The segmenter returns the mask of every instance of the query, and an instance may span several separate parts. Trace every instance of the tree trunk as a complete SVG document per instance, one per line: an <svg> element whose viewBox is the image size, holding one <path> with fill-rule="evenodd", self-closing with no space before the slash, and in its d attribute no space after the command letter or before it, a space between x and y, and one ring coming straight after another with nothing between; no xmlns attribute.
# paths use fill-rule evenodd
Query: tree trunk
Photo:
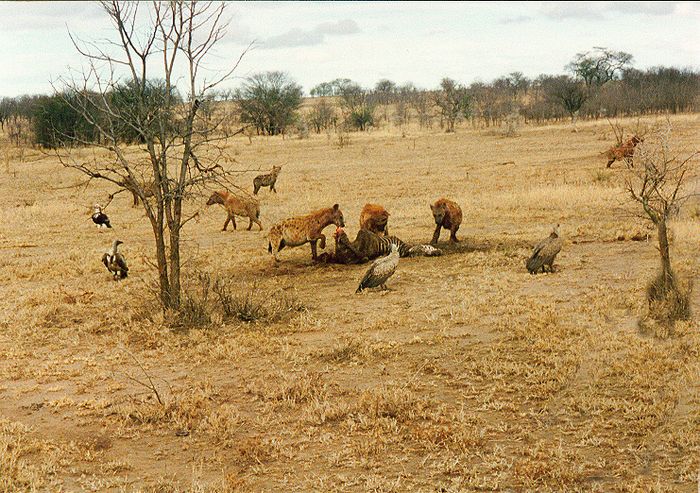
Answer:
<svg viewBox="0 0 700 493"><path fill-rule="evenodd" d="M170 289L171 307L175 308L179 308L180 304L180 254L179 247L182 207L182 198L178 196L174 200L173 224L170 225Z"/></svg>
<svg viewBox="0 0 700 493"><path fill-rule="evenodd" d="M571 121L573 129L572 131L577 133L578 132L577 125L576 127L578 112L574 112L570 114L571 116Z"/></svg>
<svg viewBox="0 0 700 493"><path fill-rule="evenodd" d="M153 223L153 227L156 244L156 254L159 279L160 297L161 303L164 308L171 308L171 298L166 251L163 225L162 221L159 217L159 221Z"/></svg>
<svg viewBox="0 0 700 493"><path fill-rule="evenodd" d="M662 273L666 290L673 288L673 277L671 269L670 252L666 221L663 217L657 224L658 239L661 261Z"/></svg>

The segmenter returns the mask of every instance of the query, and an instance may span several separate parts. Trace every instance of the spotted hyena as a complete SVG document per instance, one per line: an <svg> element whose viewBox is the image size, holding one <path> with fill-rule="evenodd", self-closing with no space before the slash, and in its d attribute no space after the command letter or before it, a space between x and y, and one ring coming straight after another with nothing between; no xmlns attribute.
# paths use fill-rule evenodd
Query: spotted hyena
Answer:
<svg viewBox="0 0 700 493"><path fill-rule="evenodd" d="M450 229L450 241L455 243L459 241L455 235L461 224L462 218L462 211L460 207L456 202L442 198L430 205L436 224L436 228L432 239L431 244L437 244L440 234L441 228Z"/></svg>
<svg viewBox="0 0 700 493"><path fill-rule="evenodd" d="M278 261L278 252L285 247L296 247L307 243L311 243L312 258L317 261L317 243L320 243L320 248L325 250L326 238L321 231L331 224L341 227L345 226L343 215L337 203L333 207L321 209L305 216L287 219L271 227L269 234L268 252Z"/></svg>
<svg viewBox="0 0 700 493"><path fill-rule="evenodd" d="M367 203L363 208L360 215L360 229L366 229L374 233L388 235L388 219L390 214L387 212L385 208L380 205Z"/></svg>
<svg viewBox="0 0 700 493"><path fill-rule="evenodd" d="M607 167L610 168L613 163L617 160L625 160L631 166L636 145L644 140L635 135L626 142L616 146L611 147L605 154L608 159Z"/></svg>
<svg viewBox="0 0 700 493"><path fill-rule="evenodd" d="M275 184L278 176L283 166L273 166L271 173L263 175L259 175L254 178L254 195L257 195L261 187L270 187L270 191L275 192L276 194Z"/></svg>

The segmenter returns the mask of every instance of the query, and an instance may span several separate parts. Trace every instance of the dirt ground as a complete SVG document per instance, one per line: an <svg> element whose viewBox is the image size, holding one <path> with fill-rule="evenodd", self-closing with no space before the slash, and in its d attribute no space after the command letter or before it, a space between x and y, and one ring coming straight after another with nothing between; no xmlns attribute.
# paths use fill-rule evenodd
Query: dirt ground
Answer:
<svg viewBox="0 0 700 493"><path fill-rule="evenodd" d="M505 138L499 129L459 128L455 135L434 130L388 128L349 136L349 145L338 147L336 135L313 135L308 139L235 137L228 148L240 167L265 170L282 163L276 194L260 191L262 233L241 218L237 231L220 232L226 215L220 206L204 207L205 196L187 204L201 216L186 226L184 252L190 288L197 289L197 272L224 279L257 302L277 301L279 316L246 323L216 315L202 327L173 329L173 316L161 314L154 303L153 239L146 217L123 193L107 207L114 229L98 231L90 221L91 205L115 190L100 183L75 189L81 176L35 150L20 151L0 140L0 351L0 491L139 491L150 492L301 491L446 492L469 491L697 491L700 462L700 336L697 319L677 323L673 331L639 329L646 310L645 287L658 268L654 231L634 213L623 187L625 171L619 163L607 170L602 152L615 140L607 121L581 123L576 134L566 125L524 126L517 137ZM360 208L368 201L388 208L390 232L410 243L429 243L434 227L429 204L443 195L460 203L465 215L456 247L441 238L442 257L402 259L387 292L353 293L367 266L314 265L308 246L283 250L277 266L266 252L268 227L279 220L340 203L351 239L356 234ZM690 201L672 225L674 267L683 279L699 279L700 204ZM558 222L565 242L554 274L529 275L523 264L533 247ZM675 146L683 151L698 148L699 115L672 116ZM132 269L127 280L115 283L99 260L116 237ZM252 188L253 171L240 176L241 187ZM692 297L693 313L700 314L700 288Z"/></svg>

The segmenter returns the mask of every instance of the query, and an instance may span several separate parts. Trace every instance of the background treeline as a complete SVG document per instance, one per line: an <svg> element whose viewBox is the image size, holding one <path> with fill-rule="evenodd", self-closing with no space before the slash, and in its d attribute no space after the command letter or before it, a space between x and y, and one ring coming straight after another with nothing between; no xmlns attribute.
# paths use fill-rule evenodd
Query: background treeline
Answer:
<svg viewBox="0 0 700 493"><path fill-rule="evenodd" d="M541 75L531 80L518 71L486 83L475 82L467 86L445 77L437 88L421 89L410 83L400 85L384 78L368 89L349 79L337 79L319 84L310 89L311 100L304 101L303 89L288 74L281 72L262 72L247 78L238 89L219 93L203 103L202 118L221 117L223 133L232 125L248 128L248 134L271 135L295 133L303 137L312 132L363 130L378 126L418 124L421 128L439 127L449 132L461 121L476 127L512 125L514 121L541 123L569 119L610 118L658 113L694 112L700 110L700 72L690 68L657 67L641 70L633 68L633 55L601 47L575 56L564 75ZM13 143L54 147L65 144L87 144L96 142L100 133L95 130L105 105L119 114L120 127L116 133L126 142L143 142L143 129L167 135L167 127L178 124L176 115L164 115L159 106L165 95L166 88L160 80L147 83L144 95L137 92L140 85L128 82L113 87L105 94L93 93L84 98L67 92L48 96L24 96L0 99L0 125Z"/></svg>

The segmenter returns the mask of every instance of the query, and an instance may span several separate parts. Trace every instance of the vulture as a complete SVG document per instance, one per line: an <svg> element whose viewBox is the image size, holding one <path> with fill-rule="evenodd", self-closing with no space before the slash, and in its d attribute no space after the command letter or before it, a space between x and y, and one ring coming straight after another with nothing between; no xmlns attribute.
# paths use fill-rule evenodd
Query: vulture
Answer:
<svg viewBox="0 0 700 493"><path fill-rule="evenodd" d="M382 286L382 289L387 289L385 283L395 272L400 258L398 245L392 243L390 252L387 256L381 257L374 261L359 284L356 293L359 293L365 289Z"/></svg>
<svg viewBox="0 0 700 493"><path fill-rule="evenodd" d="M108 216L102 212L102 208L99 204L95 204L93 208L92 221L96 224L98 228L102 228L103 226L108 228L112 228Z"/></svg>
<svg viewBox="0 0 700 493"><path fill-rule="evenodd" d="M115 279L123 279L127 277L129 269L122 254L118 253L117 249L119 245L123 243L119 240L115 240L111 248L103 255L102 260L108 271L112 273Z"/></svg>
<svg viewBox="0 0 700 493"><path fill-rule="evenodd" d="M557 224L553 229L550 235L538 243L534 248L532 256L526 261L526 266L530 274L534 274L541 269L545 273L545 266L549 267L550 272L554 272L553 265L555 258L562 248L562 240L559 235L559 225Z"/></svg>

